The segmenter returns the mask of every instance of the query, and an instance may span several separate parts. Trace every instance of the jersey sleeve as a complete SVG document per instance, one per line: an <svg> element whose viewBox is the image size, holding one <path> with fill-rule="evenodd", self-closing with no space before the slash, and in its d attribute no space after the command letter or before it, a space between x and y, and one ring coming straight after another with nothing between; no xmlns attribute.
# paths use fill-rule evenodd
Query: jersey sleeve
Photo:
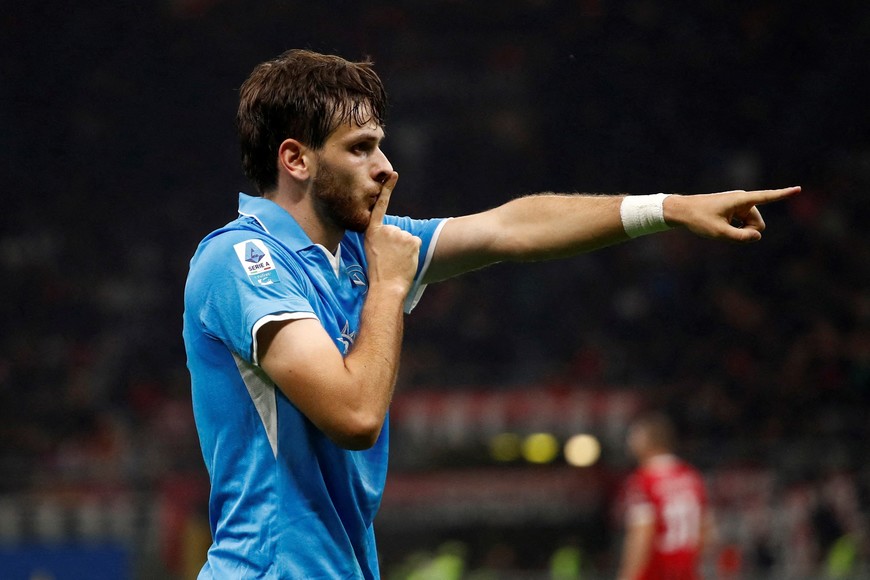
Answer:
<svg viewBox="0 0 870 580"><path fill-rule="evenodd" d="M385 224L393 225L421 239L421 244L417 272L415 276L414 283L405 301L404 311L409 314L419 301L426 287L422 282L431 262L440 232L449 218L431 219L414 219L407 217L388 216L383 219Z"/></svg>
<svg viewBox="0 0 870 580"><path fill-rule="evenodd" d="M196 267L197 275L190 282L198 285L198 320L207 334L221 341L246 361L257 364L256 333L267 321L305 318L316 318L305 287L304 279L296 266L267 237L258 237L254 232L244 232L242 236L229 234L212 240L199 257Z"/></svg>

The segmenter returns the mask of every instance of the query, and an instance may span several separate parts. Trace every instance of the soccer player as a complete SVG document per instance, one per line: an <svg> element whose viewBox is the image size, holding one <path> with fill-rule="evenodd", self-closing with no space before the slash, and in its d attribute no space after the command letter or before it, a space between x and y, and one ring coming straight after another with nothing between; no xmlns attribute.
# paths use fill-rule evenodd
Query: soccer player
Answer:
<svg viewBox="0 0 870 580"><path fill-rule="evenodd" d="M352 63L338 57L295 49L256 67L241 87L237 123L244 170L257 189L258 196L240 195L238 218L205 237L193 255L185 291L184 338L192 381L193 410L211 485L210 520L213 542L200 578L379 578L373 523L385 484L388 450L388 410L398 369L405 311L410 312L428 284L504 260L528 261L565 257L679 225L703 236L746 242L758 240L765 225L756 206L795 194L800 188L687 196L658 194L635 196L539 195L519 198L487 212L450 219L421 220L390 216L386 211L398 177L382 149L386 93L370 62Z"/></svg>
<svg viewBox="0 0 870 580"><path fill-rule="evenodd" d="M630 427L627 441L629 449L640 465L629 479L626 492L626 529L619 580L694 580L699 578L699 563L705 543L709 541L713 527L711 511L708 505L703 479L697 470L674 455L674 429L668 418L663 415L652 413L635 420Z"/></svg>

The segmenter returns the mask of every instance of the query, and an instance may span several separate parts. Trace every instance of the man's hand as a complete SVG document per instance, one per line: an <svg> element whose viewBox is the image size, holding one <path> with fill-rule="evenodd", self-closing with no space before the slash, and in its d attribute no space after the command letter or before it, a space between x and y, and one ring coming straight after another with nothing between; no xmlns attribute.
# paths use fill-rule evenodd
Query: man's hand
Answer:
<svg viewBox="0 0 870 580"><path fill-rule="evenodd" d="M678 195L671 195L664 200L664 220L670 225L682 225L700 237L723 239L744 243L761 240L761 233L765 228L765 224L757 206L787 198L800 192L800 187L791 187L783 189L750 191L731 191L719 193L684 196Z"/></svg>
<svg viewBox="0 0 870 580"><path fill-rule="evenodd" d="M341 352L332 338L317 319L284 320L267 323L257 333L261 367L282 391L310 421L340 447L357 450L370 448L378 440L392 396L397 376L403 330L403 302L416 271L420 240L396 227L382 224L398 175L393 172L383 185L364 236L370 286L361 313L358 334L349 352Z"/></svg>
<svg viewBox="0 0 870 580"><path fill-rule="evenodd" d="M397 182L398 176L397 172L393 172L383 185L379 196L373 209L368 227L365 233L365 250L368 263L368 275L370 283L374 285L378 284L393 285L403 296L408 293L417 269L421 239L394 226L383 224L392 192Z"/></svg>

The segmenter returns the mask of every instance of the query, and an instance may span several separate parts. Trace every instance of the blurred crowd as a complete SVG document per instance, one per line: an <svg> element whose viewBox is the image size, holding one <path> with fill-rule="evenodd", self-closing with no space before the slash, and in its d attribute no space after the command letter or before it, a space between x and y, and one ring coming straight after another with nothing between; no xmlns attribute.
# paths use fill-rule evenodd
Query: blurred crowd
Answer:
<svg viewBox="0 0 870 580"><path fill-rule="evenodd" d="M384 149L402 176L391 211L418 217L459 215L489 208L515 196L544 190L616 193L689 192L802 184L800 197L763 209L769 228L760 244L740 247L700 240L684 232L667 233L560 262L498 266L429 288L408 324L399 390L481 388L508 389L530 384L637 389L651 406L669 411L684 435L684 454L702 468L763 465L789 485L846 473L855 488L855 509L867 513L870 474L865 462L870 430L870 246L864 223L870 207L870 12L863 3L703 2L678 7L650 0L609 2L590 0L331 2L184 0L71 5L50 0L9 6L0 17L0 172L6 192L0 219L0 494L152 492L186 479L202 482L204 471L191 414L181 331L182 290L188 262L199 238L234 217L237 191L253 191L240 172L233 126L237 88L254 65L293 46L374 59L392 100Z"/></svg>

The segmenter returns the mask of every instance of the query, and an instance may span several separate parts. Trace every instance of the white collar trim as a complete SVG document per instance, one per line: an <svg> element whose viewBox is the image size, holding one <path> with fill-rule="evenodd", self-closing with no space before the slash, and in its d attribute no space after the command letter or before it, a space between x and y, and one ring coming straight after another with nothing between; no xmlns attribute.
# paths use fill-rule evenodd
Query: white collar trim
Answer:
<svg viewBox="0 0 870 580"><path fill-rule="evenodd" d="M339 245L334 255L326 248L320 244L313 244L317 247L321 249L326 256L333 270L335 276L338 277L340 268L341 258L341 245Z"/></svg>

